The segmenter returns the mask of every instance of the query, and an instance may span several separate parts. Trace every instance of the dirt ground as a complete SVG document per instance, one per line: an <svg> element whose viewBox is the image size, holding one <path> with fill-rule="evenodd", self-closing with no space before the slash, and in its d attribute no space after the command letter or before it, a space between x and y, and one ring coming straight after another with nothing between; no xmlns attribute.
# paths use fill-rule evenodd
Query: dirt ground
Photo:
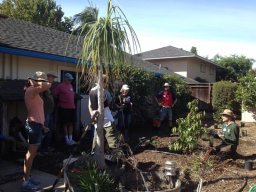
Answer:
<svg viewBox="0 0 256 192"><path fill-rule="evenodd" d="M229 192L238 191L248 191L252 185L256 185L256 124L250 123L246 123L245 126L240 128L241 133L244 132L248 135L240 137L240 143L237 151L239 156L233 157L226 157L218 154L214 155L205 155L210 141L200 141L201 147L192 154L185 155L181 154L171 154L173 153L166 154L161 151L168 151L167 147L176 137L164 136L165 135L152 137L149 145L143 149L135 155L139 167L143 172L162 171L166 161L169 160L176 162L179 169L181 182L182 182L182 191L195 191L201 178L203 179L202 192L208 192L212 191L219 192L225 191ZM252 170L245 170L244 162L250 160L255 164ZM219 141L215 139L213 144L217 145ZM150 149L146 149L148 146Z"/></svg>
<svg viewBox="0 0 256 192"><path fill-rule="evenodd" d="M238 147L238 153L239 155L233 158L222 156L218 154L214 154L207 155L206 151L209 149L209 141L201 139L199 148L191 154L183 154L171 153L168 149L168 145L176 139L178 138L174 136L171 137L168 130L162 130L158 132L154 132L151 127L147 125L143 125L143 129L134 130L129 143L134 154L133 161L136 161L137 168L142 171L148 187L150 191L159 191L164 189L168 189L169 185L166 181L164 182L159 180L159 175L163 174L163 169L167 160L173 161L176 163L179 170L179 178L181 181L181 191L188 192L196 191L201 177L203 181L201 192L225 192L242 191L247 192L252 186L256 184L256 124L250 123L246 123L245 126L240 128L241 132L247 132L245 136L240 135L240 143ZM72 150L72 148L68 149L61 144L56 147L56 151L43 156L37 156L34 163L34 168L57 175L62 166L63 159L67 158ZM130 169L128 169L122 174L127 176L125 178L129 191L146 191L139 175L133 176ZM90 150L90 138L89 134L82 145L84 151L89 152ZM245 170L244 162L249 160L253 161L254 165L252 170ZM139 138L145 137L144 141L139 145ZM219 141L215 139L213 144L218 144ZM240 125L240 121L236 123ZM15 159L19 157L11 157Z"/></svg>

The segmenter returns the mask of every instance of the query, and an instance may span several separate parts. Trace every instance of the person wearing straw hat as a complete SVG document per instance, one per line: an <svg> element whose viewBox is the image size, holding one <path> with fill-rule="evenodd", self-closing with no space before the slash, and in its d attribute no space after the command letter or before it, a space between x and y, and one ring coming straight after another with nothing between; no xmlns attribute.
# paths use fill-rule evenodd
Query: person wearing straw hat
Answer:
<svg viewBox="0 0 256 192"><path fill-rule="evenodd" d="M160 107L161 107L160 112L160 122L159 126L161 127L164 120L164 119L168 119L169 123L169 127L172 128L173 122L172 124L173 118L173 113L172 109L177 101L176 96L174 93L175 92L171 90L171 86L170 84L166 82L163 86L164 88L164 90L163 90L157 94L156 99L157 102Z"/></svg>
<svg viewBox="0 0 256 192"><path fill-rule="evenodd" d="M235 116L233 112L229 109L225 109L221 114L220 112L222 119L223 123L222 130L222 134L218 133L218 135L221 139L222 137L222 143L218 146L215 147L215 148L217 152L219 151L228 153L231 155L235 155L236 153L237 147L239 143L239 137L240 129L238 125L236 124L235 120Z"/></svg>
<svg viewBox="0 0 256 192"><path fill-rule="evenodd" d="M45 72L37 71L32 77L28 78L28 82L24 88L25 94L24 99L28 114L27 115L27 119L25 125L25 129L28 136L28 141L29 145L28 150L25 157L24 164L24 173L22 185L22 191L34 191L38 190L38 185L41 184L30 177L31 168L32 168L33 161L37 153L38 148L42 140L45 119L44 114L43 100L40 95L43 92L47 90L51 87L51 83L48 82Z"/></svg>

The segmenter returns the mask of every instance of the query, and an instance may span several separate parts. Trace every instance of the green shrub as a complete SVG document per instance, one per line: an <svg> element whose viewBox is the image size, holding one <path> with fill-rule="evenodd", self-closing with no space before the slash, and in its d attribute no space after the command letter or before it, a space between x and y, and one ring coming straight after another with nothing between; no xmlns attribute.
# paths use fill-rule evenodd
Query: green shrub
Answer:
<svg viewBox="0 0 256 192"><path fill-rule="evenodd" d="M96 162L90 161L84 162L86 161L80 162L76 163L75 169L80 170L75 173L69 173L69 174L72 178L73 183L80 188L79 189L78 191L95 192L107 192L111 191L115 192L119 191L118 186L115 182L113 178L105 171L100 170L97 166Z"/></svg>
<svg viewBox="0 0 256 192"><path fill-rule="evenodd" d="M198 100L192 100L194 101L188 103L189 112L187 116L184 118L179 118L177 121L178 126L177 128L175 127L173 131L179 133L179 137L175 142L170 144L169 146L169 150L179 152L191 152L196 148L197 144L197 140L205 133L205 129L202 125L202 120L204 115L203 113L199 111L198 104Z"/></svg>
<svg viewBox="0 0 256 192"><path fill-rule="evenodd" d="M239 82L238 87L236 93L236 97L237 101L241 103L243 102L243 109L248 110L249 110L256 105L256 83L255 79L256 77L256 73L253 71L251 71L244 76L239 79Z"/></svg>
<svg viewBox="0 0 256 192"><path fill-rule="evenodd" d="M235 95L238 86L236 85L238 84L234 83L227 81L221 81L213 84L212 97L212 104L214 112L214 119L217 121L221 121L220 114L222 111L227 108L231 110L236 114L238 115L240 112L241 105L236 101L236 93Z"/></svg>

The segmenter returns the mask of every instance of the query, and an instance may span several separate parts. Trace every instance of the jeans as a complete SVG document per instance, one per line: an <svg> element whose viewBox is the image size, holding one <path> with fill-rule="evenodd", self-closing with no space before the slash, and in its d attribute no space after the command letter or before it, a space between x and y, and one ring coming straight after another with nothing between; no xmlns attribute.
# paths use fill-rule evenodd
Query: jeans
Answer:
<svg viewBox="0 0 256 192"><path fill-rule="evenodd" d="M118 130L121 131L129 130L131 125L131 113L123 113L123 111L119 111L118 118Z"/></svg>
<svg viewBox="0 0 256 192"><path fill-rule="evenodd" d="M42 142L40 146L39 151L43 152L48 151L48 147L50 146L52 140L53 130L53 126L54 120L53 122L54 118L53 113L46 113L45 116L45 127L49 128L49 132L46 133L43 138Z"/></svg>

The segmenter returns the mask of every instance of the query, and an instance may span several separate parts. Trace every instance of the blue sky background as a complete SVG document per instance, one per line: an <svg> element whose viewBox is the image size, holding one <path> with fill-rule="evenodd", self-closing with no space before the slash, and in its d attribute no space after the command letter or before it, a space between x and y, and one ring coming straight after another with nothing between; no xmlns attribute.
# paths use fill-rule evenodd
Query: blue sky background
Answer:
<svg viewBox="0 0 256 192"><path fill-rule="evenodd" d="M245 56L256 60L256 0L216 0L212 1L202 0L112 0L115 4L119 5L126 15L130 23L135 30L139 39L141 47L141 51L145 51L171 45L175 47L182 48L189 51L193 45L197 48L199 55L206 57L212 58L215 54L219 54L223 56L229 56L233 54ZM56 0L57 5L60 5L66 16L72 16L82 11L89 4L89 0ZM94 5L99 8L100 16L104 16L106 8L107 0L90 0Z"/></svg>
<svg viewBox="0 0 256 192"><path fill-rule="evenodd" d="M217 0L213 1L197 0L115 0L114 2L119 5L126 15L130 23L133 27L138 36L141 46L142 51L150 50L170 45L188 50L193 46L197 47L199 55L211 58L216 54L224 56L230 56L231 54L242 55L256 59L256 1L252 0ZM72 16L77 13L82 11L89 4L87 0L56 0L57 4L61 6L66 16ZM100 12L100 16L104 16L106 7L107 0L92 0L92 3L98 7Z"/></svg>

